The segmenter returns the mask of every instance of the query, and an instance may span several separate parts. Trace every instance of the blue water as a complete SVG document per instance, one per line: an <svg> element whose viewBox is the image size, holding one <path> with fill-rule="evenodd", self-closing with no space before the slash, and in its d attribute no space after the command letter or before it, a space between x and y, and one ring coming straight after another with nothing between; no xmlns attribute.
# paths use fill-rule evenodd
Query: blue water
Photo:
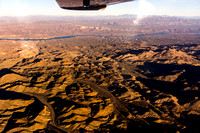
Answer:
<svg viewBox="0 0 200 133"><path fill-rule="evenodd" d="M140 37L152 35L158 35L169 34L165 32L157 32L159 33L145 34L140 34L132 36L118 36L106 35L108 36L104 35L78 35L68 36L56 37L44 39L14 39L4 38L0 38L0 40L4 40L19 41L36 41L51 40L65 39L67 38L82 37L107 37L105 38L110 37L117 37L115 38L120 37Z"/></svg>

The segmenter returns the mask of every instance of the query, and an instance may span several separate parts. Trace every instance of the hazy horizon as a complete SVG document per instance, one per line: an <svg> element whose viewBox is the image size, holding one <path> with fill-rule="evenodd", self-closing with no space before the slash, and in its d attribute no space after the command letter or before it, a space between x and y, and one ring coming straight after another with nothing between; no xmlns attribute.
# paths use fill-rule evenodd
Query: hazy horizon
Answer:
<svg viewBox="0 0 200 133"><path fill-rule="evenodd" d="M187 16L191 17L200 16L200 0L190 0L192 1L184 0L165 0L161 1L151 0L138 0L109 6L103 11L74 11L61 9L58 5L55 0L45 0L41 1L37 0L14 0L16 1L10 0L0 0L0 16L25 16L36 15L67 16L107 16L112 15L116 16L126 14L134 15L134 14L140 17L151 15L157 15L178 16Z"/></svg>
<svg viewBox="0 0 200 133"><path fill-rule="evenodd" d="M84 15L69 16L71 15L35 15L19 16L0 16L0 18L27 18L42 17L57 18L63 17L61 18L70 18L68 17L73 18L98 18L105 17L103 18L114 17L112 18L117 17L135 17L136 19L137 15L138 14L122 14L120 15L99 15L95 16L94 14L94 16L88 15L82 16ZM193 19L193 18L196 19L200 19L200 16L184 16L178 15L174 16L166 15L146 15L148 16L144 16L143 18L150 17L176 17Z"/></svg>

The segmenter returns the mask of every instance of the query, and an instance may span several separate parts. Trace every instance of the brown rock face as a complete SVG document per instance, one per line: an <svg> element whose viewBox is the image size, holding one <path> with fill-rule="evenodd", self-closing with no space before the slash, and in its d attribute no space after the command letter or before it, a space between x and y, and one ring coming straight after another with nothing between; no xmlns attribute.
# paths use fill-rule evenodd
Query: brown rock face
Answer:
<svg viewBox="0 0 200 133"><path fill-rule="evenodd" d="M169 41L174 42L184 37L174 39L169 34L161 36L156 35L145 37L131 37L127 38L113 37L85 37L81 36L70 38L54 39L50 40L15 42L16 48L13 53L8 50L10 46L3 50L4 54L10 56L0 56L0 132L95 132L131 132L135 131L146 132L199 132L200 112L200 102L199 98L200 92L200 63L199 56L200 44L187 43L185 44L170 43L162 44ZM117 20L110 19L107 23L100 23L99 27L106 26L113 31L118 31L121 23L110 23ZM56 23L61 26L66 27L66 23L60 21ZM0 41L0 46L4 46L10 42ZM128 30L127 22L121 20ZM71 29L72 26L68 22L69 29L76 31L77 29ZM98 30L97 33L101 32L107 34L104 30ZM81 23L77 20L74 27ZM51 27L53 22L48 22ZM165 19L160 17L159 21ZM147 23L145 19L144 25ZM139 25L138 29L142 28ZM50 33L55 31L49 31Z"/></svg>

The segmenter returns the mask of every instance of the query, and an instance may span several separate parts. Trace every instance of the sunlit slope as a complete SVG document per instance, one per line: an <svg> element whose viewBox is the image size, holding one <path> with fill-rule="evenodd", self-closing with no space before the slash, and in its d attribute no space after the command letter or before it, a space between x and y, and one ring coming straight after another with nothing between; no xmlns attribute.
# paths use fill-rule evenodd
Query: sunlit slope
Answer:
<svg viewBox="0 0 200 133"><path fill-rule="evenodd" d="M107 131L109 132L119 130L126 131L130 131L134 128L142 128L143 130L148 127L152 130L169 131L169 129L175 131L181 131L198 130L198 118L200 114L199 107L199 79L197 75L200 75L199 60L194 56L189 54L184 50L187 46L182 49L178 49L165 45L168 49L157 46L152 46L145 47L138 42L139 48L134 45L99 45L95 44L87 45L74 45L74 46L51 43L48 41L39 44L37 48L39 49L38 54L29 58L25 58L19 57L19 61L11 67L2 68L0 77L1 97L1 132L10 132L57 131L67 132L70 131Z"/></svg>
<svg viewBox="0 0 200 133"><path fill-rule="evenodd" d="M200 62L199 23L199 19L189 19L170 17L150 17L142 20L136 26L133 22L134 18L129 18L123 17L119 18L115 17L93 20L89 19L83 20L79 19L71 20L66 18L54 21L47 21L45 17L41 19L36 17L33 21L26 20L16 21L4 19L0 24L0 30L1 34L0 41L0 132L112 132L132 132L139 128L139 132L199 132L200 108L199 92L200 82ZM48 38L77 35L83 35L70 38L61 38L48 40ZM101 36L91 36L93 35L103 35ZM20 29L24 26L24 30ZM33 41L33 38L38 40Z"/></svg>

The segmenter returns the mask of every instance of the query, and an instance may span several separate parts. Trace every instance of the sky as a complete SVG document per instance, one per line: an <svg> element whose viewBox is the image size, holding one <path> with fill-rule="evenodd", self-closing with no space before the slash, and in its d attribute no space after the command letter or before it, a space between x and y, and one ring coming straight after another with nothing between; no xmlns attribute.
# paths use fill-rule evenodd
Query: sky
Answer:
<svg viewBox="0 0 200 133"><path fill-rule="evenodd" d="M61 16L59 15L66 16L81 16L85 15L89 16L94 15L116 15L131 14L139 16L137 17L139 18L144 16L153 15L159 15L180 16L200 16L200 0L137 0L130 2L123 3L109 6L104 10L102 11L72 11L61 9L58 5L55 0L0 0L0 16L18 16L39 15L52 15Z"/></svg>

